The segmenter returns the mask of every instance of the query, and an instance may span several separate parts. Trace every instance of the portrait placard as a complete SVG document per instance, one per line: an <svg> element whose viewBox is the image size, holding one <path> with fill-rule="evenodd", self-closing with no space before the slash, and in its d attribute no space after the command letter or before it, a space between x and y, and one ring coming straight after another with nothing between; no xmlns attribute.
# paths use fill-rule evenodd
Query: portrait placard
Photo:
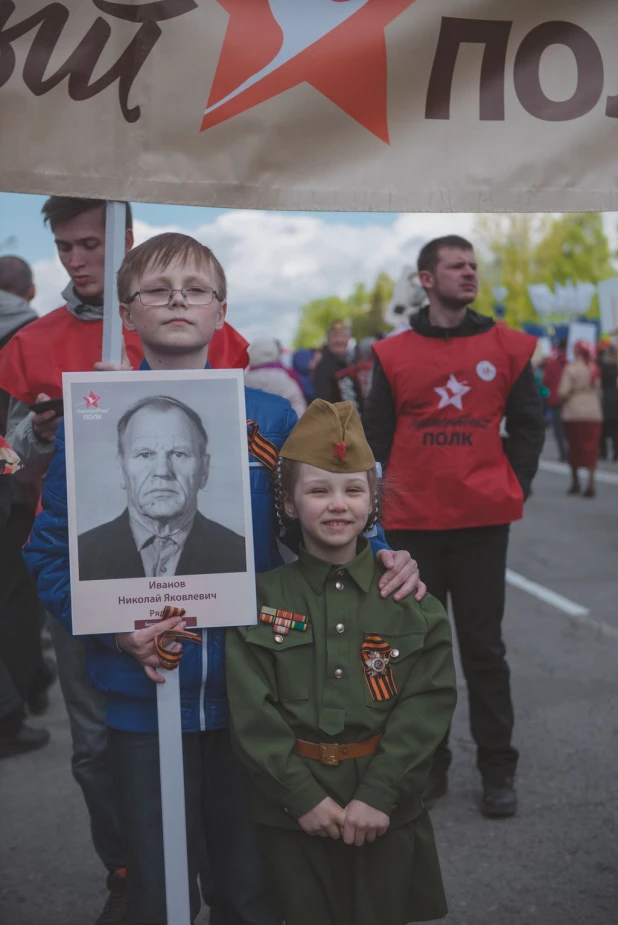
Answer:
<svg viewBox="0 0 618 925"><path fill-rule="evenodd" d="M73 632L79 634L132 631L156 620L165 605L184 607L191 626L201 627L250 624L256 621L255 581L243 375L240 370L155 371L63 374Z"/></svg>

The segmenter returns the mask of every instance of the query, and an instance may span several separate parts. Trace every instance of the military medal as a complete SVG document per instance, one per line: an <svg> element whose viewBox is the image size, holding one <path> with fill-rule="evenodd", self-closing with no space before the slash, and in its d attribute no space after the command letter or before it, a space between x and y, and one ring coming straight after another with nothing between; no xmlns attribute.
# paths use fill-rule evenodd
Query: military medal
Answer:
<svg viewBox="0 0 618 925"><path fill-rule="evenodd" d="M272 625L273 634L288 635L290 630L295 630L301 632L306 632L308 625L307 616L264 606L260 609L259 622Z"/></svg>
<svg viewBox="0 0 618 925"><path fill-rule="evenodd" d="M398 694L390 662L393 655L399 654L394 650L380 636L372 634L367 636L361 647L361 660L364 670L367 685L374 701L384 701L390 699Z"/></svg>
<svg viewBox="0 0 618 925"><path fill-rule="evenodd" d="M390 658L386 656L382 656L378 651L374 650L368 653L368 657L366 659L366 669L372 677L376 677L379 675L385 675L387 672L388 666L390 662Z"/></svg>

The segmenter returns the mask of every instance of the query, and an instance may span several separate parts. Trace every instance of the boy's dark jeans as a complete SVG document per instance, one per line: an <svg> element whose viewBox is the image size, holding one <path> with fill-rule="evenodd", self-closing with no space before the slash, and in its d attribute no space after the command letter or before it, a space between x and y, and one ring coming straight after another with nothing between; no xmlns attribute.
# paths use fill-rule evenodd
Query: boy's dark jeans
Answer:
<svg viewBox="0 0 618 925"><path fill-rule="evenodd" d="M243 767L232 751L229 731L217 731L183 735L187 831L192 919L198 914L200 905L197 877L201 855L202 831L205 835L219 905L217 922L223 925L278 925L268 907L255 827L252 821L249 780ZM155 734L128 733L109 729L113 776L119 797L121 824L127 850L129 925L166 925L166 915L158 740Z"/></svg>

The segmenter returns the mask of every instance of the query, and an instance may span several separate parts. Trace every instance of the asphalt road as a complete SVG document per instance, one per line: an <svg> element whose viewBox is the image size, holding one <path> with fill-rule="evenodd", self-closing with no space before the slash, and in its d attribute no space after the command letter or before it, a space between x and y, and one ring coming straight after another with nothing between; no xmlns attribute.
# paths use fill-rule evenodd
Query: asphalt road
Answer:
<svg viewBox="0 0 618 925"><path fill-rule="evenodd" d="M468 730L465 692L462 688L453 730L454 759L449 794L432 812L450 906L448 925L614 925L618 920L618 740L616 710L618 703L618 478L599 484L598 499L566 498L567 476L558 470L539 473L524 521L513 528L509 567L518 575L567 600L566 611L518 587L509 587L506 628L517 716L516 743L521 752L518 786L520 809L517 818L500 822L484 820L478 813L479 784ZM64 708L56 687L49 715L37 722L50 728L53 742L42 752L0 762L0 924L8 925L90 925L105 900L104 875L90 841L82 797L69 772L70 741ZM605 472L618 476L618 465L604 467Z"/></svg>

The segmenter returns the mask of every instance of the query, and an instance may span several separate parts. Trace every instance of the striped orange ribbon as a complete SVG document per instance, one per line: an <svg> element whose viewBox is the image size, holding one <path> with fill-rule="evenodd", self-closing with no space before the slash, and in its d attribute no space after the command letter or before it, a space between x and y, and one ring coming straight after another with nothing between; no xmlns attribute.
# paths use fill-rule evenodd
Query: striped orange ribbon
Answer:
<svg viewBox="0 0 618 925"><path fill-rule="evenodd" d="M378 634L367 635L361 647L361 661L364 669L365 679L373 700L379 702L388 700L396 696L398 692L390 663L390 657L392 649Z"/></svg>
<svg viewBox="0 0 618 925"><path fill-rule="evenodd" d="M192 641L201 644L202 640L200 634L178 629L172 629L155 636L154 641L155 652L162 667L168 670L173 670L178 666L183 654L182 650L178 652L168 651L167 646L172 642ZM163 608L160 616L162 620L174 617L183 617L186 613L185 609L168 605Z"/></svg>
<svg viewBox="0 0 618 925"><path fill-rule="evenodd" d="M271 625L273 633L277 633L283 635L288 635L291 629L302 632L307 630L308 623L307 616L264 606L260 609L259 620L260 622Z"/></svg>
<svg viewBox="0 0 618 925"><path fill-rule="evenodd" d="M268 469L272 472L276 469L278 460L278 451L275 445L259 433L259 424L249 419L247 420L248 446L249 452Z"/></svg>

